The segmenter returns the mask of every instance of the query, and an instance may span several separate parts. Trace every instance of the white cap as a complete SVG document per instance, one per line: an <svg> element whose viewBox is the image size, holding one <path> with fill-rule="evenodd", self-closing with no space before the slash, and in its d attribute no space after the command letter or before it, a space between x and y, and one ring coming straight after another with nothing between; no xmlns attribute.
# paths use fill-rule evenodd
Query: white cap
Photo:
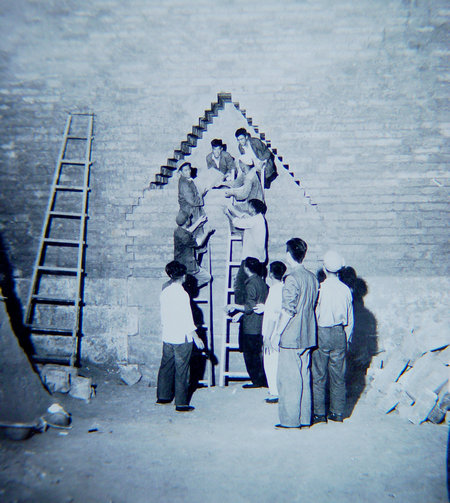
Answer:
<svg viewBox="0 0 450 503"><path fill-rule="evenodd" d="M345 264L344 259L336 251L330 250L325 253L323 260L324 268L331 272L336 272L340 270Z"/></svg>

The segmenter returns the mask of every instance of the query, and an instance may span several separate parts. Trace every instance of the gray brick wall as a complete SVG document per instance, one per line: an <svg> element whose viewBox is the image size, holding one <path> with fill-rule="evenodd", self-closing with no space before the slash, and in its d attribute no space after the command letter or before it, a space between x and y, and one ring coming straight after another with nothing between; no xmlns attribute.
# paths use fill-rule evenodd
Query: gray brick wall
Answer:
<svg viewBox="0 0 450 503"><path fill-rule="evenodd" d="M0 224L23 301L26 293L67 111L87 111L96 113L88 233L84 355L97 360L142 360L144 352L151 369L156 365L158 331L154 325L156 298L171 241L176 195L173 181L162 191L144 191L219 92L230 92L276 149L304 189L280 177L268 196L271 231L271 255L281 254L285 237L298 230L310 243L309 266L315 270L321 253L329 246L338 247L362 277L395 277L399 282L448 274L448 150L450 130L448 115L448 4L444 0L408 2L295 1L231 2L133 1L48 1L43 5L23 0L4 4L0 18L0 191ZM297 209L298 225L287 226L283 193ZM216 268L220 272L223 241L217 232L215 238ZM145 303L133 291L138 286L149 293ZM420 306L426 294L421 288L414 301ZM317 206L317 211L310 209L304 191ZM379 310L376 317L383 318L382 301Z"/></svg>

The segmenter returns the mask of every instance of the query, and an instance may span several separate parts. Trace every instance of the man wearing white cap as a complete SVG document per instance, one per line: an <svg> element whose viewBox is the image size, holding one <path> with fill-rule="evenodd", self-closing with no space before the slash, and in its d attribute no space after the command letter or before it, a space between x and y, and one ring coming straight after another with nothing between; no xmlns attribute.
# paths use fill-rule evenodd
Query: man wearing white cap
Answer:
<svg viewBox="0 0 450 503"><path fill-rule="evenodd" d="M329 377L330 407L328 418L333 421L342 422L344 413L346 392L345 385L346 356L347 346L351 340L354 321L353 316L352 295L350 289L338 279L337 273L345 264L343 259L337 252L329 250L324 256L323 262L326 278L322 283L320 287L316 313L318 328L318 347L312 354L312 373L314 414L313 423L328 422L325 407L325 394L327 378Z"/></svg>

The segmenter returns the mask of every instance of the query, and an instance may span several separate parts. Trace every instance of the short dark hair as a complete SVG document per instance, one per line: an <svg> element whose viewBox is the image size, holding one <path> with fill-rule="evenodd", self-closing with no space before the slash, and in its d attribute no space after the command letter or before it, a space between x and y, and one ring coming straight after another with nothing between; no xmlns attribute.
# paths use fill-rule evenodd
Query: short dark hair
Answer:
<svg viewBox="0 0 450 503"><path fill-rule="evenodd" d="M211 140L211 145L213 148L216 147L223 147L223 143L221 139L216 139L218 138Z"/></svg>
<svg viewBox="0 0 450 503"><path fill-rule="evenodd" d="M283 262L279 261L275 261L270 264L269 269L271 273L274 277L276 279L280 282L286 271L286 266Z"/></svg>
<svg viewBox="0 0 450 503"><path fill-rule="evenodd" d="M172 279L174 280L178 279L182 277L186 274L186 266L175 260L170 262L165 266L165 271L168 276Z"/></svg>
<svg viewBox="0 0 450 503"><path fill-rule="evenodd" d="M244 136L248 136L249 135L245 128L238 128L235 133L235 137L237 138L242 135Z"/></svg>
<svg viewBox="0 0 450 503"><path fill-rule="evenodd" d="M245 267L247 267L250 271L251 272L260 275L261 273L261 264L259 260L254 257L247 257L244 262Z"/></svg>
<svg viewBox="0 0 450 503"><path fill-rule="evenodd" d="M307 243L299 238L293 238L288 240L286 244L287 250L295 261L299 263L302 263L307 251Z"/></svg>
<svg viewBox="0 0 450 503"><path fill-rule="evenodd" d="M264 202L258 199L250 199L248 203L253 207L258 214L260 213L265 214L267 210L267 208Z"/></svg>

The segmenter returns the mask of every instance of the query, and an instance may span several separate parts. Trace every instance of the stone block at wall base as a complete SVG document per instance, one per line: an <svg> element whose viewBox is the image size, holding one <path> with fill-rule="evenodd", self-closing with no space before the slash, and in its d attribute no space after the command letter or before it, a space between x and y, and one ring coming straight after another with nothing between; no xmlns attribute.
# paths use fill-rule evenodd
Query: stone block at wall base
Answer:
<svg viewBox="0 0 450 503"><path fill-rule="evenodd" d="M119 364L119 373L121 378L123 382L130 386L136 384L141 379L142 375L140 372L137 364Z"/></svg>
<svg viewBox="0 0 450 503"><path fill-rule="evenodd" d="M82 360L86 360L95 363L99 363L109 365L115 365L119 362L124 362L128 361L128 350L127 335L111 334L107 334L99 336L83 336L81 343L81 356Z"/></svg>

